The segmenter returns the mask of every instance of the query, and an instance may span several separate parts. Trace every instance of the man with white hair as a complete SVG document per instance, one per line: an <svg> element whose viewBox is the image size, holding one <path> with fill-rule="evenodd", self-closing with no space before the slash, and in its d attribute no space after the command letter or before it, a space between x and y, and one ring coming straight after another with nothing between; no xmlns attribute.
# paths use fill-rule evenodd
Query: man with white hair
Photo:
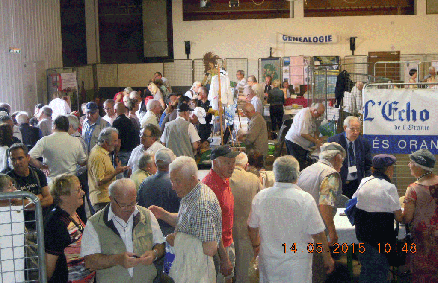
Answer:
<svg viewBox="0 0 438 283"><path fill-rule="evenodd" d="M195 81L192 86L190 90L189 90L183 95L189 97L191 99L196 99L198 95L199 91L199 87L201 87L201 82L197 81Z"/></svg>
<svg viewBox="0 0 438 283"><path fill-rule="evenodd" d="M147 112L143 117L141 120L141 128L144 128L145 125L149 123L159 127L159 117L161 110L162 110L160 101L155 99L150 99L152 100L149 100L146 107L147 107Z"/></svg>
<svg viewBox="0 0 438 283"><path fill-rule="evenodd" d="M312 253L307 252L311 250L320 251L323 257L324 265L328 274L334 270L334 262L330 255L327 239L324 233L325 226L312 196L299 188L296 184L299 172L299 162L292 156L287 155L276 159L273 166L274 173L276 182L273 187L262 190L254 197L248 222L248 229L255 256L259 255L260 282L282 282L287 278L293 278L293 282L312 282Z"/></svg>
<svg viewBox="0 0 438 283"><path fill-rule="evenodd" d="M424 77L423 82L436 82L437 80L437 75L436 70L434 66L430 66L429 68L429 72L427 76Z"/></svg>
<svg viewBox="0 0 438 283"><path fill-rule="evenodd" d="M346 155L345 149L337 143L324 143L321 148L318 162L302 170L298 179L297 185L302 189L312 195L317 205L328 232L329 240L329 247L335 244L338 240L337 234L333 219L337 209L336 204L338 199L342 192L342 181L339 173L344 159ZM312 272L313 276L313 282L324 282L326 279L323 270L323 259L320 254L314 253Z"/></svg>
<svg viewBox="0 0 438 283"><path fill-rule="evenodd" d="M43 106L40 111L39 114L38 121L38 127L40 128L42 136L47 136L51 134L52 134L52 113L53 113L52 109L48 106Z"/></svg>
<svg viewBox="0 0 438 283"><path fill-rule="evenodd" d="M322 116L325 111L325 106L321 103L316 103L310 107L301 110L295 115L293 124L286 134L285 139L288 154L294 156L298 160L301 170L305 169L306 167L310 165L308 160L310 151L312 146L321 147L322 141L319 137L319 133L316 124L316 119Z"/></svg>
<svg viewBox="0 0 438 283"><path fill-rule="evenodd" d="M344 121L344 132L328 138L328 142L335 142L341 145L345 149L347 154L340 172L342 183L342 193L350 199L357 189L362 179L363 178L371 175L371 167L372 163L371 150L371 144L367 139L360 135L362 127L361 122L358 117L348 116Z"/></svg>
<svg viewBox="0 0 438 283"><path fill-rule="evenodd" d="M121 166L120 160L115 169L114 168L109 154L115 150L118 143L118 132L116 128L108 127L102 130L99 135L97 144L93 148L90 153L87 166L88 170L88 182L90 195L90 199L94 209L98 211L104 208L110 201L108 188L111 182L115 181L118 174L127 170L128 166Z"/></svg>
<svg viewBox="0 0 438 283"><path fill-rule="evenodd" d="M256 112L252 104L246 103L243 108L243 114L249 119L247 133L245 134L239 134L238 137L239 140L244 142L248 153L254 151L256 151L263 155L265 159L268 153L268 137L266 121L259 112Z"/></svg>
<svg viewBox="0 0 438 283"><path fill-rule="evenodd" d="M250 103L254 106L256 112L260 113L263 117L263 104L259 97L255 94L255 92L251 86L248 85L244 87L243 93L246 97L246 101Z"/></svg>
<svg viewBox="0 0 438 283"><path fill-rule="evenodd" d="M155 163L157 170L155 174L148 177L141 183L138 193L138 204L144 207L149 207L153 205L161 207L170 213L177 213L180 205L180 201L176 193L172 188L172 184L170 180L169 171L169 165L174 161L176 157L170 149L165 148L158 150L155 154ZM161 230L165 236L174 232L174 227L162 220L158 220Z"/></svg>
<svg viewBox="0 0 438 283"><path fill-rule="evenodd" d="M21 112L16 116L16 120L18 124L19 129L22 135L22 143L23 143L27 146L29 150L33 148L34 147L36 143L41 137L40 129L34 127L29 124L29 117L27 113L25 112Z"/></svg>
<svg viewBox="0 0 438 283"><path fill-rule="evenodd" d="M178 213L171 213L160 207L154 206L149 207L156 217L165 221L175 227L175 233L168 235L166 239L170 245L174 246L176 256L171 269L171 276L178 282L201 282L201 278L204 278L205 282L215 282L215 273L213 260L213 256L217 253L218 245L221 241L222 232L222 224L221 209L217 198L210 188L206 185L198 181L198 175L196 162L192 157L182 156L175 159L169 166L169 174L173 189L181 200Z"/></svg>
<svg viewBox="0 0 438 283"><path fill-rule="evenodd" d="M190 109L188 105L184 103L179 103L177 109L178 117L174 120L167 123L164 130L160 140L166 147L170 149L174 152L176 156L188 156L194 158L194 150L198 149L200 138L196 129L193 124L189 122L190 113Z"/></svg>
<svg viewBox="0 0 438 283"><path fill-rule="evenodd" d="M116 115L114 108L115 103L113 99L107 99L104 103L104 110L106 114L103 118L106 121L111 125L112 125L117 116Z"/></svg>
<svg viewBox="0 0 438 283"><path fill-rule="evenodd" d="M158 274L154 262L164 255L164 239L155 216L146 208L136 205L137 192L133 181L129 179L119 179L109 185L109 194L110 204L89 219L83 233L81 247L81 255L85 260L85 266L92 270L96 270L96 276L97 282L139 282L152 283Z"/></svg>
<svg viewBox="0 0 438 283"><path fill-rule="evenodd" d="M146 178L150 176L155 174L157 172L157 168L155 164L154 156L155 155L147 152L144 152L138 161L138 169L132 172L134 173L129 177L135 182L137 191L139 191L140 185ZM146 207L149 207L144 205L139 203L139 205Z"/></svg>
<svg viewBox="0 0 438 283"><path fill-rule="evenodd" d="M248 77L247 84L251 86L251 87L254 91L257 97L263 102L264 100L264 90L263 85L259 84L257 81L257 80L254 75L252 75Z"/></svg>
<svg viewBox="0 0 438 283"><path fill-rule="evenodd" d="M254 255L246 225L249 215L252 201L254 197L262 188L259 178L254 174L246 171L248 164L248 158L246 153L242 152L235 158L235 169L229 181L231 190L234 197L234 211L233 232L233 236L235 247L236 256L235 271L235 276L236 282L249 282L248 271L250 262Z"/></svg>

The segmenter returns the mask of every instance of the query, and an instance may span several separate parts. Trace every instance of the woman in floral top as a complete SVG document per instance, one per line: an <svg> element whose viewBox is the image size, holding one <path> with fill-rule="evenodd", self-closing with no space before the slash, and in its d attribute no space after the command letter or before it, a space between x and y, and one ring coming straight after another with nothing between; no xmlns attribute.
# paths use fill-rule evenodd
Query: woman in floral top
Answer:
<svg viewBox="0 0 438 283"><path fill-rule="evenodd" d="M412 282L438 282L438 176L432 173L436 161L434 155L427 150L423 149L417 151L410 155L410 161L409 165L412 176L416 177L417 181L410 185L407 190L405 196L404 221L410 224L413 240L413 244L409 247L410 265L412 276Z"/></svg>

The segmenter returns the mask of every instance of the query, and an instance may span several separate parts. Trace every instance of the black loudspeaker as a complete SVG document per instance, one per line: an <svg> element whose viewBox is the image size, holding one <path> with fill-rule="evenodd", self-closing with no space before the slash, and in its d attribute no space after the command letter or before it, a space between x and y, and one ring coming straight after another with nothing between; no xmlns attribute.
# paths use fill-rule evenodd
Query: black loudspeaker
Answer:
<svg viewBox="0 0 438 283"><path fill-rule="evenodd" d="M352 55L354 55L354 54L355 48L356 50L355 41L356 37L350 37L350 50L352 51Z"/></svg>
<svg viewBox="0 0 438 283"><path fill-rule="evenodd" d="M187 59L189 59L189 56L191 52L190 47L191 49L190 42L191 41L185 41L185 54L187 55Z"/></svg>

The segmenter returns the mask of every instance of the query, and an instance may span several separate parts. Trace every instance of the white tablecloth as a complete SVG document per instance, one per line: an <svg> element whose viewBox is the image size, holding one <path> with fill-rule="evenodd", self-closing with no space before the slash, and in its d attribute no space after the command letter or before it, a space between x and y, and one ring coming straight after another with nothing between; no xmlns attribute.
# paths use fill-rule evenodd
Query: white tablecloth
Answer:
<svg viewBox="0 0 438 283"><path fill-rule="evenodd" d="M343 212L344 212L345 208L338 208L336 214L334 218L334 224L337 232L338 238L338 243L342 245L343 243L347 243L349 245L352 243L359 243L359 242L356 237L354 226L352 226L347 217ZM400 225L399 232L399 238L402 238L401 239L405 237L405 227L404 225ZM343 215L340 214L342 213Z"/></svg>

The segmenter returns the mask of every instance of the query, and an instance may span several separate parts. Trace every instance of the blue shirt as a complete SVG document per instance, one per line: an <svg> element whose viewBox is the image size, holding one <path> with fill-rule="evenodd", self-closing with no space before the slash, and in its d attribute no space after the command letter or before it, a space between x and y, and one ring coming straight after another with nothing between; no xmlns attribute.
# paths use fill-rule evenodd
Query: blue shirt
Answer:
<svg viewBox="0 0 438 283"><path fill-rule="evenodd" d="M158 172L154 175L147 177L140 185L137 197L138 205L142 206L147 208L152 205L155 205L163 208L171 213L177 213L179 209L180 204L180 200L175 192L172 188L172 186L169 175L169 172L161 171L156 171ZM174 232L174 228L162 220L159 219L158 222L163 233L163 235L167 235Z"/></svg>

